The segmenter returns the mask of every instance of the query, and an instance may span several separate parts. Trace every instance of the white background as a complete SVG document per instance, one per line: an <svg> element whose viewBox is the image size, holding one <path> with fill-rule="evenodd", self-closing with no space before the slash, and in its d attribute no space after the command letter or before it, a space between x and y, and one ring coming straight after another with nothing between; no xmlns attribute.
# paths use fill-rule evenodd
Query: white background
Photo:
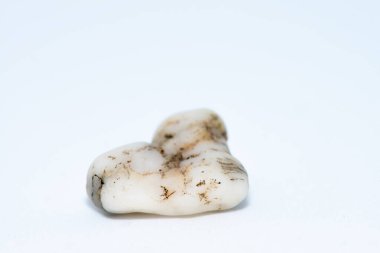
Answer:
<svg viewBox="0 0 380 253"><path fill-rule="evenodd" d="M295 252L380 252L380 101L380 5L378 1L98 1L2 1L0 5L0 160L1 167L0 252ZM85 177L90 163L99 154L114 147L136 141L149 141L159 122L172 113L202 107L211 108L221 115L228 127L231 151L248 169L251 187L248 200L232 211L183 218L179 217L170 218L137 214L117 216L106 216L93 207L85 194Z"/></svg>

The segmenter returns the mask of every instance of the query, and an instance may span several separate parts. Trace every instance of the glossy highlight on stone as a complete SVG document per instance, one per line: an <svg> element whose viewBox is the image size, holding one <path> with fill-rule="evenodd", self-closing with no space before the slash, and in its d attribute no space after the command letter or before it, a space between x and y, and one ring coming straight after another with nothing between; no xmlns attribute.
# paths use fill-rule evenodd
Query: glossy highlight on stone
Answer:
<svg viewBox="0 0 380 253"><path fill-rule="evenodd" d="M246 171L239 161L230 154L227 145L227 132L224 124L220 117L214 112L206 109L200 109L176 114L168 118L160 125L155 134L152 143L134 143L111 150L97 157L90 167L87 177L87 193L95 205L111 213L129 213L136 212L166 215L186 215L233 208L246 198L248 190L248 176Z"/></svg>

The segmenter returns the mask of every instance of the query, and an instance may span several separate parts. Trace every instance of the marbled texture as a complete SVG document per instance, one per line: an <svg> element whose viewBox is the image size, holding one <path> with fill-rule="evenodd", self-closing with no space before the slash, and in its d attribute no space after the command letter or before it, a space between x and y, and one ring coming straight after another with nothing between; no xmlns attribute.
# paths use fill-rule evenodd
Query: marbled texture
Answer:
<svg viewBox="0 0 380 253"><path fill-rule="evenodd" d="M87 178L87 192L95 205L111 213L124 213L139 212L166 215L186 215L211 211L229 209L239 204L247 196L248 188L248 176L246 171L239 161L230 154L227 145L227 133L224 123L217 114L209 110L202 109L179 113L168 118L159 126L151 143L135 143L120 147L105 153L96 158L90 167Z"/></svg>

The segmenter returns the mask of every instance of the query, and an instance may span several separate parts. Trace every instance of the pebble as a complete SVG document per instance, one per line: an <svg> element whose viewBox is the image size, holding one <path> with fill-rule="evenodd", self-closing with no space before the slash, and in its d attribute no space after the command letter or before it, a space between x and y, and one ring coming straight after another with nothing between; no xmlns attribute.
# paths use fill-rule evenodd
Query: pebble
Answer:
<svg viewBox="0 0 380 253"><path fill-rule="evenodd" d="M149 213L163 215L188 215L212 211L229 209L235 207L246 198L249 185L247 172L239 161L230 154L227 144L227 133L224 122L215 112L205 109L200 109L179 113L168 118L158 128L151 143L135 143L120 147L107 152L96 158L89 169L87 177L87 193L95 205L110 213Z"/></svg>

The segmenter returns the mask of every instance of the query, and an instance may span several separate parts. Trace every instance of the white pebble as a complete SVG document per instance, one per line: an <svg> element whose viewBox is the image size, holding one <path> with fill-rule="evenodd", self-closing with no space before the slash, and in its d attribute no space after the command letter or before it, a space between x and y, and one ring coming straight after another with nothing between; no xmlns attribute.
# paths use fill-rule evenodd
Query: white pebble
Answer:
<svg viewBox="0 0 380 253"><path fill-rule="evenodd" d="M111 213L124 213L139 212L166 215L186 215L233 208L246 198L248 190L248 176L246 171L239 161L230 154L227 145L227 133L224 123L217 114L209 110L202 109L180 113L166 119L157 130L152 143L136 143L117 148L101 155L92 164L88 172L87 181L87 193L96 205Z"/></svg>

